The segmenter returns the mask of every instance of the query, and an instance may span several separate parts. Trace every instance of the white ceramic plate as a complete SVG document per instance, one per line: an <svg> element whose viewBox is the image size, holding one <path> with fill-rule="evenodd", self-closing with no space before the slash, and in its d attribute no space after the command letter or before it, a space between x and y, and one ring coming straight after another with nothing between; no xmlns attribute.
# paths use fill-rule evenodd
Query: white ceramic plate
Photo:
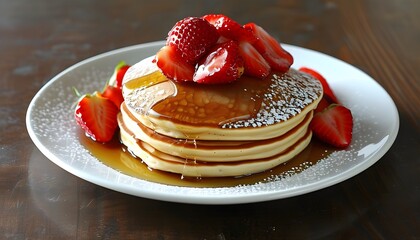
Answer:
<svg viewBox="0 0 420 240"><path fill-rule="evenodd" d="M342 61L318 52L284 44L285 48L293 54L295 61L293 67L307 66L317 70L325 76L338 97L352 112L355 120L353 142L348 149L336 152L316 164L301 172L277 178L269 182L243 186L215 188L201 188L172 186L146 181L123 174L103 164L90 154L78 140L78 127L73 118L73 105L77 99L71 88L75 87L82 92L91 92L101 88L112 72L115 64L122 60L133 64L146 57L154 55L164 42L153 42L124 48L105 53L85 60L63 71L46 84L34 97L28 108L26 122L29 135L43 154L60 167L81 178L98 185L121 192L141 197L176 202L203 204L227 204L257 202L285 198L315 191L341 182L365 170L381 158L391 146L396 138L399 126L398 111L392 99L376 81L358 69Z"/></svg>

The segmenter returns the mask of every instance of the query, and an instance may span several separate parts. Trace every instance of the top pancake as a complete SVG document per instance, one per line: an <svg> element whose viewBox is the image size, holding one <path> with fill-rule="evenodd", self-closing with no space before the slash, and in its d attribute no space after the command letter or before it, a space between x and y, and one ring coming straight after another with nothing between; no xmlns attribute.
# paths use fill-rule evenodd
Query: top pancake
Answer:
<svg viewBox="0 0 420 240"><path fill-rule="evenodd" d="M123 90L124 99L129 111L144 125L163 135L175 138L210 140L249 140L250 136L254 139L266 139L280 136L292 129L300 123L308 113L316 107L322 96L322 87L319 81L307 75L292 69L283 74L274 73L263 79L243 77L232 83L220 85L207 85L192 83L180 83L169 80L160 72L151 57L136 64L129 69L124 77Z"/></svg>

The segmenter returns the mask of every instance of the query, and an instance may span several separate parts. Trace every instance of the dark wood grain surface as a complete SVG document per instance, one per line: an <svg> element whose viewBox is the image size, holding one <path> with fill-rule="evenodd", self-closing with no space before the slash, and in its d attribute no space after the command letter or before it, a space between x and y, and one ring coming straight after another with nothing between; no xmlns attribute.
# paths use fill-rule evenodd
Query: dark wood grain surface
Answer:
<svg viewBox="0 0 420 240"><path fill-rule="evenodd" d="M364 0L238 1L129 1L94 0L90 1L0 0L0 224L0 239L275 239L420 239L420 140L419 136L420 104L420 0ZM337 185L308 194L291 198L260 203L222 206L188 205L164 202L135 197L103 188L80 179L63 170L48 160L34 145L28 135L25 124L25 115L29 103L38 90L54 76L68 67L86 58L120 47L164 39L168 31L177 20L187 16L200 16L207 13L225 13L241 23L253 21L262 26L283 42L316 50L343 60L365 71L387 90L397 105L400 116L400 131L394 144L381 160L362 173Z"/></svg>

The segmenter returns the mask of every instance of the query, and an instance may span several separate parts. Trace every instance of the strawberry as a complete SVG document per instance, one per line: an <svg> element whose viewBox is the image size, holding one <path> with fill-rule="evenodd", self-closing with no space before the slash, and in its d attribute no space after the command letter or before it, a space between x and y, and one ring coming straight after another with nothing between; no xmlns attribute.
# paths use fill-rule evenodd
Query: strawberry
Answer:
<svg viewBox="0 0 420 240"><path fill-rule="evenodd" d="M194 82L209 84L213 84L228 83L234 81L242 75L244 69L243 66L243 59L239 55L239 46L235 41L231 40L217 45L211 50L207 56L197 68L193 78Z"/></svg>
<svg viewBox="0 0 420 240"><path fill-rule="evenodd" d="M118 125L117 121L117 117L119 110L112 101L106 98L102 97L100 93L96 92L91 95L85 95L81 97L76 107L74 115L77 122L85 132L87 136L98 142L106 142L110 141L113 137Z"/></svg>
<svg viewBox="0 0 420 240"><path fill-rule="evenodd" d="M351 142L352 136L353 120L352 115L350 110L345 107L341 105L336 104L332 104L327 108L323 111L315 114L311 122L310 126L315 136L321 140L336 147L343 148L347 147Z"/></svg>
<svg viewBox="0 0 420 240"><path fill-rule="evenodd" d="M123 79L125 74L129 68L131 66L129 65L125 65L123 66L119 69L118 69L116 77L116 87L117 87L121 88L122 86Z"/></svg>
<svg viewBox="0 0 420 240"><path fill-rule="evenodd" d="M254 46L270 65L272 69L277 71L284 72L288 71L288 70L293 63L293 59L292 55L282 48L278 41L277 41L261 27L253 23L249 23L245 25L244 24L244 28L250 30L258 40L253 44Z"/></svg>
<svg viewBox="0 0 420 240"><path fill-rule="evenodd" d="M166 46L175 46L177 50L181 53L181 57L189 64L194 64L205 54L208 49L216 43L219 37L219 34L214 26L210 24L205 20L201 18L195 17L189 17L184 19L177 22L173 28L169 31Z"/></svg>
<svg viewBox="0 0 420 240"><path fill-rule="evenodd" d="M321 112L330 105L330 102L326 100L327 99L323 97L318 104L317 108L314 110L314 114L315 113Z"/></svg>
<svg viewBox="0 0 420 240"><path fill-rule="evenodd" d="M301 67L300 69L299 67L299 71L306 73L312 76L321 82L323 89L324 93L324 97L326 98L329 103L339 103L335 95L329 86L328 82L326 80L321 74L314 70L310 68L305 67Z"/></svg>
<svg viewBox="0 0 420 240"><path fill-rule="evenodd" d="M110 100L120 109L120 107L124 99L122 95L122 89L118 87L110 86L112 85L107 85L101 95L101 96Z"/></svg>
<svg viewBox="0 0 420 240"><path fill-rule="evenodd" d="M115 87L121 88L122 86L123 78L126 72L130 66L123 61L120 61L116 66L114 70L114 72L109 81L108 84Z"/></svg>
<svg viewBox="0 0 420 240"><path fill-rule="evenodd" d="M165 76L176 81L192 81L194 73L194 66L186 62L181 56L177 50L175 46L171 45L172 46L166 46L162 47L160 51L156 55L156 63L157 65Z"/></svg>
<svg viewBox="0 0 420 240"><path fill-rule="evenodd" d="M227 38L230 39L238 41L245 41L253 43L257 41L257 39L252 32L248 30L243 27L238 23L230 18L224 15L220 14L211 14L201 17L206 20L217 29L218 33L222 36Z"/></svg>
<svg viewBox="0 0 420 240"><path fill-rule="evenodd" d="M239 52L242 57L244 61L245 74L249 76L254 76L259 78L263 78L267 76L270 72L271 69L269 64L267 62L262 56L249 42L243 41L239 43Z"/></svg>

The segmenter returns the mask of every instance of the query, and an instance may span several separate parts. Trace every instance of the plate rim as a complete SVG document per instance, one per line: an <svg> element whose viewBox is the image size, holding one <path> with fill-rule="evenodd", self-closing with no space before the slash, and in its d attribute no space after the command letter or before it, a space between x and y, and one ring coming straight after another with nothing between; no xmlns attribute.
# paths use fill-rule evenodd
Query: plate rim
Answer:
<svg viewBox="0 0 420 240"><path fill-rule="evenodd" d="M397 138L400 123L398 110L392 98L384 88L374 79L359 69L341 60L318 51L288 44L281 44L285 49L295 49L301 51L307 51L345 64L349 67L368 78L381 91L389 98L394 116L395 124L388 136L389 137L381 148L384 149L366 161L362 164L358 164L340 173L325 179L291 189L286 192L270 191L248 193L245 195L211 195L203 196L198 194L185 196L175 192L150 191L147 189L138 189L134 190L132 185L117 184L108 180L99 178L86 173L64 162L47 148L36 135L31 123L31 116L36 103L54 82L59 81L62 76L71 71L79 67L99 59L117 54L123 54L131 51L164 45L165 41L155 41L151 42L133 45L109 51L90 57L70 66L53 77L43 86L39 89L32 99L26 112L26 117L25 121L28 133L35 146L51 161L61 168L73 175L94 184L116 191L139 197L172 202L195 204L207 204L211 205L232 204L252 203L287 198L304 194L320 190L335 185L359 174L370 167L382 158L389 150ZM151 184L163 185L170 188L191 189L195 187L172 186L148 181L129 176L130 177ZM106 168L112 168L104 164L103 164Z"/></svg>

